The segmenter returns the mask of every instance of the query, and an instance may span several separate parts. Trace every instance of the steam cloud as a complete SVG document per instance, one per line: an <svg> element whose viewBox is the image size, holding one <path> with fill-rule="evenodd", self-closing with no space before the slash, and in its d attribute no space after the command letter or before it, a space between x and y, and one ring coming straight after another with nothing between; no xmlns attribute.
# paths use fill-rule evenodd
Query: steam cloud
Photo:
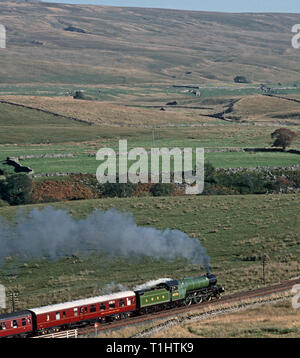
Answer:
<svg viewBox="0 0 300 358"><path fill-rule="evenodd" d="M33 257L37 258L45 255L55 258L59 256L76 254L81 251L95 250L105 252L109 254L128 257L135 256L139 257L146 256L162 259L171 260L177 258L186 258L192 263L201 264L205 269L209 270L209 258L199 240L191 238L182 231L166 229L166 230L137 226L132 215L121 213L113 209L106 211L96 210L85 219L75 220L66 210L57 210L50 206L42 210L35 209L25 215L18 214L13 225L0 217L0 259L8 256Z"/></svg>
<svg viewBox="0 0 300 358"><path fill-rule="evenodd" d="M161 279L151 280L149 281L140 285L136 286L133 290L135 291L142 290L146 289L151 288L161 283L162 283L173 280L171 279L173 278L159 278Z"/></svg>
<svg viewBox="0 0 300 358"><path fill-rule="evenodd" d="M114 282L110 282L112 283L107 284L103 289L99 290L99 294L103 295L107 295L111 294L115 292L126 291L131 290L128 287L124 285L119 283L115 284Z"/></svg>

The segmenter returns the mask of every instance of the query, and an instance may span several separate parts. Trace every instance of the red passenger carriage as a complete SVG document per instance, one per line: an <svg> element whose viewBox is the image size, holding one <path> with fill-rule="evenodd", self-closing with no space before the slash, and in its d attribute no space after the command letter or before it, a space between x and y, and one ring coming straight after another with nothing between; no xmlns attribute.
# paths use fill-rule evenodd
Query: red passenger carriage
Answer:
<svg viewBox="0 0 300 358"><path fill-rule="evenodd" d="M36 331L42 333L52 332L64 328L68 328L89 323L100 322L104 322L107 320L111 320L125 318L131 316L136 309L136 297L134 291L126 291L103 296L99 296L63 303L36 308L30 310L33 314L34 323L33 324Z"/></svg>
<svg viewBox="0 0 300 358"><path fill-rule="evenodd" d="M5 314L0 315L0 337L25 336L29 334L27 333L32 333L33 328L32 327L32 313L27 310L16 312Z"/></svg>

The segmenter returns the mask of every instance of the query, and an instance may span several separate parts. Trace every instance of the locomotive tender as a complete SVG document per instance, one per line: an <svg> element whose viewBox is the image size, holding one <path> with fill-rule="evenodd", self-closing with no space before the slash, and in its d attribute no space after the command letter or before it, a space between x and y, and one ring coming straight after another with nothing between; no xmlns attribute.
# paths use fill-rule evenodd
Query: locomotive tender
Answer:
<svg viewBox="0 0 300 358"><path fill-rule="evenodd" d="M114 293L109 295L99 296L46 306L0 315L0 337L28 337L86 325L98 322L105 322L127 318L131 316L138 315L185 305L198 304L204 301L208 301L214 298L219 298L224 289L217 284L216 276L212 274L208 274L203 276L197 277L186 278L178 280L168 280L143 290L129 291Z"/></svg>

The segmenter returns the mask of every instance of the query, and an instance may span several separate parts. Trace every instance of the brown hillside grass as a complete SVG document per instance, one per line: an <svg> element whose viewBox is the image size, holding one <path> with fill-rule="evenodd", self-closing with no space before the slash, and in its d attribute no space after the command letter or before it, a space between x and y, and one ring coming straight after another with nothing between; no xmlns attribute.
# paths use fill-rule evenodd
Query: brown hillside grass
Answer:
<svg viewBox="0 0 300 358"><path fill-rule="evenodd" d="M186 112L181 110L175 112L173 108L161 112L159 108L149 109L139 108L105 102L73 99L72 97L51 97L29 96L1 96L1 99L14 103L21 104L41 109L62 115L77 118L81 120L101 125L142 125L165 124L193 123L194 122L209 121L208 117L202 117L198 115L189 115L191 109Z"/></svg>
<svg viewBox="0 0 300 358"><path fill-rule="evenodd" d="M0 1L0 23L8 27L10 31L7 47L0 59L1 83L24 83L107 84L186 83L233 83L233 78L237 75L245 75L252 83L287 83L299 80L300 65L298 59L298 53L291 46L291 25L299 22L298 14L239 14L161 9L125 8L104 6L36 3ZM65 31L71 25L76 28L82 29L84 33Z"/></svg>
<svg viewBox="0 0 300 358"><path fill-rule="evenodd" d="M300 120L300 103L294 102L279 98L259 95L254 95L241 98L236 104L235 102L234 108L230 116L237 116L245 120L250 121L257 122L255 121L280 123L285 122L292 122L294 123Z"/></svg>
<svg viewBox="0 0 300 358"><path fill-rule="evenodd" d="M189 125L206 123L211 124L217 121L225 122L209 116L217 113L221 113L228 108L229 103L228 99L223 99L219 98L220 103L211 101L207 107L205 99L193 100L188 101L180 98L179 102L180 106L172 106L166 107L167 98L162 99L154 98L154 103L149 102L149 97L143 98L138 105L142 106L153 105L159 106L156 108L145 108L126 105L126 101L134 101L134 96L120 96L121 103L117 103L106 101L80 100L68 97L29 96L17 95L1 96L1 99L13 103L20 104L74 118L100 125L127 126L178 125L182 124ZM300 119L300 103L290 101L278 98L259 95L251 95L253 96L236 97L232 112L225 115L226 119L235 121L236 120L268 125L297 124ZM166 111L160 111L159 105L164 106ZM193 109L198 106L200 109Z"/></svg>
<svg viewBox="0 0 300 358"><path fill-rule="evenodd" d="M213 318L199 322L189 323L173 327L160 334L153 336L152 338L166 337L171 338L260 338L298 338L300 335L300 316L297 312L291 305L291 299L277 303L266 304L260 307L247 309L247 310Z"/></svg>

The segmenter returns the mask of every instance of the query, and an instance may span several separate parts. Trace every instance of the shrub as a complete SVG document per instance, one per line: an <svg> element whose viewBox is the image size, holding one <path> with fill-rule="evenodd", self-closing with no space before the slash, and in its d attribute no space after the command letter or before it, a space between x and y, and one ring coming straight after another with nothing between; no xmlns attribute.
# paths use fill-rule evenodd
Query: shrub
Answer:
<svg viewBox="0 0 300 358"><path fill-rule="evenodd" d="M276 182L275 185L276 190L279 192L287 193L291 190L288 188L292 188L293 186L292 182L286 178L284 177L279 177Z"/></svg>
<svg viewBox="0 0 300 358"><path fill-rule="evenodd" d="M32 186L32 181L27 175L23 174L15 174L6 178L6 180L0 182L0 195L2 199L6 201L11 205L22 205L30 203L30 197Z"/></svg>
<svg viewBox="0 0 300 358"><path fill-rule="evenodd" d="M76 200L93 199L94 195L91 189L87 186L77 182L77 184L69 180L71 179L57 181L48 179L43 181L35 182L33 184L31 196L31 201L35 203L51 202L65 200Z"/></svg>
<svg viewBox="0 0 300 358"><path fill-rule="evenodd" d="M172 194L173 193L174 187L172 184L166 183L155 183L150 189L150 193L154 196L168 196Z"/></svg>
<svg viewBox="0 0 300 358"><path fill-rule="evenodd" d="M204 186L204 190L202 194L199 195L235 195L240 193L233 188L231 188L221 185L213 184L205 182Z"/></svg>
<svg viewBox="0 0 300 358"><path fill-rule="evenodd" d="M234 82L237 83L249 83L249 82L246 77L242 76L237 76L234 78Z"/></svg>
<svg viewBox="0 0 300 358"><path fill-rule="evenodd" d="M229 173L222 172L216 176L216 180L217 184L236 190L239 194L261 194L265 193L269 190L266 186L267 183L264 178L262 174L258 173L245 172Z"/></svg>
<svg viewBox="0 0 300 358"><path fill-rule="evenodd" d="M292 185L296 188L300 188L300 170L294 170L296 171L291 171L287 173L288 180L289 179L292 183Z"/></svg>
<svg viewBox="0 0 300 358"><path fill-rule="evenodd" d="M75 185L78 184L83 187L87 188L92 191L93 195L93 199L94 197L96 199L101 197L101 185L98 181L95 175L89 174L74 174L69 177L68 182Z"/></svg>
<svg viewBox="0 0 300 358"><path fill-rule="evenodd" d="M75 91L75 94L73 96L74 99L85 99L85 96L82 91Z"/></svg>
<svg viewBox="0 0 300 358"><path fill-rule="evenodd" d="M209 162L205 162L204 167L204 178L205 182L210 183L216 183L215 175L216 175L215 167Z"/></svg>
<svg viewBox="0 0 300 358"><path fill-rule="evenodd" d="M5 200L0 199L0 207L8 206L9 205L8 202L4 201Z"/></svg>
<svg viewBox="0 0 300 358"><path fill-rule="evenodd" d="M101 188L102 194L105 197L130 197L135 195L136 191L136 185L131 183L104 183L106 184L102 184Z"/></svg>

